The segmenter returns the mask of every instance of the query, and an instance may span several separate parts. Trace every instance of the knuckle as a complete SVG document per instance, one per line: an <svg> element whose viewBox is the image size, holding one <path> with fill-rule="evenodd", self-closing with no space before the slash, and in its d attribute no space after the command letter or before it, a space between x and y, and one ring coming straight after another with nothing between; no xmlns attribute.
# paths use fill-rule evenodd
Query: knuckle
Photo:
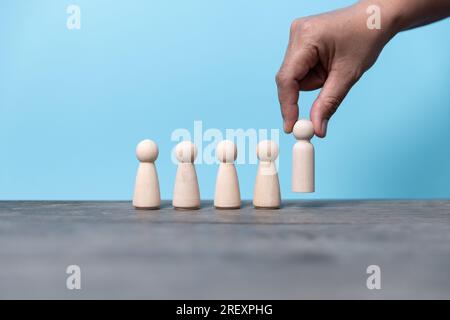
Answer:
<svg viewBox="0 0 450 320"><path fill-rule="evenodd" d="M287 76L283 71L279 71L276 75L275 78L276 84L279 86L283 86L285 84L289 81Z"/></svg>
<svg viewBox="0 0 450 320"><path fill-rule="evenodd" d="M295 33L296 31L300 29L302 22L302 20L300 19L295 19L291 24L290 30L291 34Z"/></svg>
<svg viewBox="0 0 450 320"><path fill-rule="evenodd" d="M350 84L352 85L358 81L361 77L363 73L359 68L354 68L351 70L349 70L346 76L348 77L349 81Z"/></svg>
<svg viewBox="0 0 450 320"><path fill-rule="evenodd" d="M316 28L313 21L309 19L304 19L306 20L302 20L300 27L302 33L308 33L308 34L313 32Z"/></svg>
<svg viewBox="0 0 450 320"><path fill-rule="evenodd" d="M298 33L296 32L303 34L309 34L313 32L316 28L312 19L310 18L299 18L294 20L291 24L291 34Z"/></svg>

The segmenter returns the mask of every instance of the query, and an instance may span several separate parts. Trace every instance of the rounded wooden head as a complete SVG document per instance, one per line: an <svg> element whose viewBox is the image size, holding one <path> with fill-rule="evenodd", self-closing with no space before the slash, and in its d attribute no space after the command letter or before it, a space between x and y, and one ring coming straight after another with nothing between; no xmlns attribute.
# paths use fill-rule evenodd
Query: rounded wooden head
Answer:
<svg viewBox="0 0 450 320"><path fill-rule="evenodd" d="M237 157L237 148L235 144L232 141L228 140L223 140L217 145L216 150L216 155L219 161L226 163L231 163L235 161Z"/></svg>
<svg viewBox="0 0 450 320"><path fill-rule="evenodd" d="M299 140L310 140L314 135L314 128L312 122L309 120L303 119L299 119L295 124L293 129L293 133L296 139Z"/></svg>
<svg viewBox="0 0 450 320"><path fill-rule="evenodd" d="M189 141L181 141L176 147L175 151L177 159L179 162L188 163L193 163L197 155L197 148L193 142Z"/></svg>
<svg viewBox="0 0 450 320"><path fill-rule="evenodd" d="M274 161L277 159L278 155L278 146L274 141L270 140L265 140L260 142L257 146L257 158L263 161Z"/></svg>
<svg viewBox="0 0 450 320"><path fill-rule="evenodd" d="M153 141L148 139L142 141L137 145L136 149L136 153L137 159L141 162L154 162L157 158L159 153L157 144Z"/></svg>

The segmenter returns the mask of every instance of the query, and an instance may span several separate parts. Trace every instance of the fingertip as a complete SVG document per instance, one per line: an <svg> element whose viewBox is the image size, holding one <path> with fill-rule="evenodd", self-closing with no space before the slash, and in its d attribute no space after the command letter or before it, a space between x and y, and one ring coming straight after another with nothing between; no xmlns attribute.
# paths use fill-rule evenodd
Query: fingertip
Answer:
<svg viewBox="0 0 450 320"><path fill-rule="evenodd" d="M295 122L286 120L285 122L284 120L283 128L285 133L288 134L292 133Z"/></svg>
<svg viewBox="0 0 450 320"><path fill-rule="evenodd" d="M315 124L314 126L314 133L316 137L323 138L325 137L325 135L321 129L321 128L316 126Z"/></svg>
<svg viewBox="0 0 450 320"><path fill-rule="evenodd" d="M328 120L324 118L323 114L321 114L320 110L317 106L316 102L311 109L310 116L310 118L313 124L315 135L316 136L320 138L324 138L326 136L327 126Z"/></svg>
<svg viewBox="0 0 450 320"><path fill-rule="evenodd" d="M322 134L321 129L321 124L320 126L321 120L321 116L318 112L317 108L315 104L313 104L310 114L310 119L313 124L314 130L316 136L321 137Z"/></svg>
<svg viewBox="0 0 450 320"><path fill-rule="evenodd" d="M319 138L325 138L326 134L325 134L319 129L318 131L315 127L314 131L315 129L315 136Z"/></svg>
<svg viewBox="0 0 450 320"><path fill-rule="evenodd" d="M322 120L314 122L313 123L314 131L316 136L320 138L325 138L327 134L328 120L329 119L322 119Z"/></svg>

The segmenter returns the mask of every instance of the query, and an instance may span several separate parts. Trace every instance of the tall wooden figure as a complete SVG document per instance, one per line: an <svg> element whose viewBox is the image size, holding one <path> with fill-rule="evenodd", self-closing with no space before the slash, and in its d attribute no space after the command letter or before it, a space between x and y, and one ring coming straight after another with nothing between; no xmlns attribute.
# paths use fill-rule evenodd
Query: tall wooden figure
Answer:
<svg viewBox="0 0 450 320"><path fill-rule="evenodd" d="M184 141L177 144L175 151L177 159L179 162L176 175L173 196L173 205L175 209L200 209L200 195L198 181L194 164L195 159L197 155L197 147L190 141Z"/></svg>
<svg viewBox="0 0 450 320"><path fill-rule="evenodd" d="M312 122L308 120L301 119L296 122L293 129L293 134L298 141L295 144L293 148L292 186L292 192L310 193L315 191L314 154L314 147L310 141L314 135L314 130Z"/></svg>
<svg viewBox="0 0 450 320"><path fill-rule="evenodd" d="M148 140L143 140L137 145L136 152L137 157L140 162L137 172L135 183L135 187L133 199L133 206L137 209L158 209L161 203L160 194L159 183L156 168L154 163L158 156L158 148L155 142Z"/></svg>
<svg viewBox="0 0 450 320"><path fill-rule="evenodd" d="M253 205L259 209L278 209L281 204L281 200L279 180L275 161L278 156L278 145L273 141L266 140L259 143L257 147L257 156L260 161L258 167L254 191Z"/></svg>
<svg viewBox="0 0 450 320"><path fill-rule="evenodd" d="M216 148L216 156L220 162L216 181L216 185L214 201L214 206L218 209L239 209L241 205L241 201L238 178L234 162L237 157L237 150L236 146L232 141L224 140L219 143Z"/></svg>

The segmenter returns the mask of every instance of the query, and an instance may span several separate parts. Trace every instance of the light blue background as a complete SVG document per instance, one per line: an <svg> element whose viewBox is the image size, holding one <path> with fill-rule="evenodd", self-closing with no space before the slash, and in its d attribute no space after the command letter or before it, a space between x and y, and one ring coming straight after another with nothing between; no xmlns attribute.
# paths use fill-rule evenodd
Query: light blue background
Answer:
<svg viewBox="0 0 450 320"><path fill-rule="evenodd" d="M170 161L170 152L175 143L169 138L175 128L193 129L194 120L203 120L203 128L282 128L274 77L283 57L291 21L295 18L341 7L353 1L198 0L172 1L37 0L33 1L2 0L0 6L0 140L1 168L0 199L131 199L137 163L134 153L136 142L150 137L159 143L160 155L157 164L163 198L171 199L176 166ZM280 180L283 198L450 198L450 21L446 21L398 35L385 49L377 63L354 88L330 123L328 137L324 140L315 139L316 157L317 192L311 196L290 193L291 151L294 138L281 134ZM197 169L203 198L213 198L217 165L199 165ZM256 165L238 165L242 197L251 199L256 169ZM69 31L66 26L68 4L78 4L81 8L81 30ZM306 116L317 92L301 95L301 115Z"/></svg>

